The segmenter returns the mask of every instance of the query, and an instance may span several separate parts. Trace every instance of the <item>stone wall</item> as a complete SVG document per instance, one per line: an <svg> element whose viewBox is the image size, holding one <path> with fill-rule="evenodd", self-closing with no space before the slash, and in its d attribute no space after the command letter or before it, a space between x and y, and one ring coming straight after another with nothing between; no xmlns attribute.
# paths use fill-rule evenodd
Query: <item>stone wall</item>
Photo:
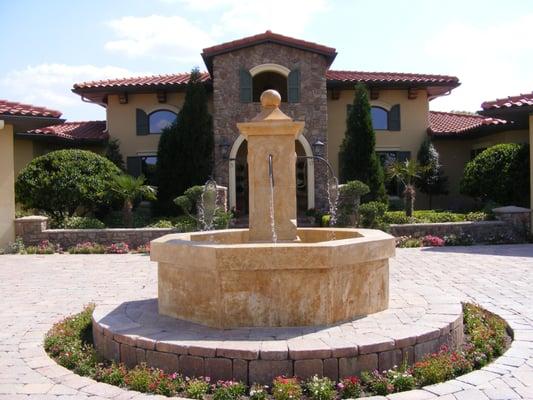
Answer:
<svg viewBox="0 0 533 400"><path fill-rule="evenodd" d="M428 235L440 236L441 237L452 234L458 235L463 234L468 234L472 236L475 242L479 243L490 242L500 237L514 237L518 240L521 239L511 224L501 221L482 221L480 222L457 222L441 223L409 224L394 224L390 225L390 233L396 237L403 236L407 236L420 237Z"/></svg>
<svg viewBox="0 0 533 400"><path fill-rule="evenodd" d="M326 79L327 62L325 57L311 52L272 43L266 43L215 56L213 62L213 81L214 131L216 143L233 143L239 135L235 123L249 121L260 112L260 103L240 103L240 91L239 70L244 69L248 70L255 66L267 63L275 63L286 67L291 70L298 68L300 72L300 103L282 103L281 110L296 121L305 121L304 135L311 144L318 140L324 143L323 155L327 154L327 102ZM325 183L326 167L320 163L315 163L315 200L317 208L322 208L326 206ZM215 178L218 183L227 186L229 177L228 162L224 159L222 146L215 146L215 159L216 165Z"/></svg>
<svg viewBox="0 0 533 400"><path fill-rule="evenodd" d="M36 245L42 241L47 240L55 244L59 244L65 249L79 243L88 242L94 242L106 245L119 242L124 242L131 246L135 247L146 244L152 240L167 234L176 232L176 230L171 228L146 228L96 229L47 229L47 224L48 218L41 216L30 216L15 219L15 229L17 237L21 237L26 245Z"/></svg>

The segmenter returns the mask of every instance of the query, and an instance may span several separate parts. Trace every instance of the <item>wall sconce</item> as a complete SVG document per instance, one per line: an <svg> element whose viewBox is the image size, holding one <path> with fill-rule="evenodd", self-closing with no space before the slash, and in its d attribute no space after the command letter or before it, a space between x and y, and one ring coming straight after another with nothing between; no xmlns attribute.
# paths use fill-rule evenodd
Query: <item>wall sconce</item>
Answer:
<svg viewBox="0 0 533 400"><path fill-rule="evenodd" d="M322 156L323 148L324 150L325 145L323 142L318 139L312 144L313 155Z"/></svg>
<svg viewBox="0 0 533 400"><path fill-rule="evenodd" d="M229 156L230 146L231 148L230 144L225 136L222 136L222 137L219 144L218 145L220 149L220 153L222 157L222 159L227 160Z"/></svg>

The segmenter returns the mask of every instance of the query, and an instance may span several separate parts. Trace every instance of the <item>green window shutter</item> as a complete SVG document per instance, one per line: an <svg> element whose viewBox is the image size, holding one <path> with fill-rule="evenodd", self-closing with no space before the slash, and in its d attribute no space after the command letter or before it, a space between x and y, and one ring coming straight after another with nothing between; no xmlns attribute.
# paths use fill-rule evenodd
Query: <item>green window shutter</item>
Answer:
<svg viewBox="0 0 533 400"><path fill-rule="evenodd" d="M142 173L142 158L137 156L133 156L135 157L127 157L127 170L128 174L134 177L139 177Z"/></svg>
<svg viewBox="0 0 533 400"><path fill-rule="evenodd" d="M249 71L244 69L240 69L239 75L240 83L240 103L248 103L252 102L252 77Z"/></svg>
<svg viewBox="0 0 533 400"><path fill-rule="evenodd" d="M300 102L300 69L294 69L289 73L288 78L288 103L296 103Z"/></svg>
<svg viewBox="0 0 533 400"><path fill-rule="evenodd" d="M390 110L388 114L388 130L393 131L400 131L401 129L400 109L400 105L396 103Z"/></svg>
<svg viewBox="0 0 533 400"><path fill-rule="evenodd" d="M149 133L149 119L147 114L141 109L136 109L136 134L139 135L148 135Z"/></svg>

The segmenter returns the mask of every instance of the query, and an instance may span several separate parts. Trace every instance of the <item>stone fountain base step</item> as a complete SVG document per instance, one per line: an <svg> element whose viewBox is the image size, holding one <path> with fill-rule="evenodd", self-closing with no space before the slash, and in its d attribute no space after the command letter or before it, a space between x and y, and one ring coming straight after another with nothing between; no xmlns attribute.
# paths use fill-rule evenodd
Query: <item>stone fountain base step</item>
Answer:
<svg viewBox="0 0 533 400"><path fill-rule="evenodd" d="M327 327L277 328L245 328L222 330L211 328L158 314L157 299L126 302L116 306L98 306L93 313L93 334L96 349L102 357L132 366L145 362L149 365L171 372L177 371L186 376L208 376L214 379L236 379L249 384L256 383L268 384L278 375L296 375L304 379L317 373L335 380L347 376L356 375L365 370L385 370L402 363L405 358L410 364L421 359L424 355L436 351L444 344L455 348L463 343L462 307L459 301L445 300L441 297L432 299L426 294L427 303L414 305L403 305L356 320Z"/></svg>

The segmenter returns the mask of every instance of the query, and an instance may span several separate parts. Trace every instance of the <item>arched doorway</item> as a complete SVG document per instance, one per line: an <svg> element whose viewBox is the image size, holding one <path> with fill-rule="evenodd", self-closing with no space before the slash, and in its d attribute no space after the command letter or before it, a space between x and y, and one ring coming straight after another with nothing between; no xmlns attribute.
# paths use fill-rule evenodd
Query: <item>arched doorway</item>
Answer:
<svg viewBox="0 0 533 400"><path fill-rule="evenodd" d="M231 149L229 157L229 208L235 210L242 215L248 215L248 181L247 158L247 142L243 136L239 136L235 141ZM297 206L298 212L303 212L308 209L314 208L315 204L314 175L314 163L312 159L298 159L296 167L296 186ZM313 155L311 147L305 136L301 135L295 140L295 147L297 156L305 156L309 157Z"/></svg>

